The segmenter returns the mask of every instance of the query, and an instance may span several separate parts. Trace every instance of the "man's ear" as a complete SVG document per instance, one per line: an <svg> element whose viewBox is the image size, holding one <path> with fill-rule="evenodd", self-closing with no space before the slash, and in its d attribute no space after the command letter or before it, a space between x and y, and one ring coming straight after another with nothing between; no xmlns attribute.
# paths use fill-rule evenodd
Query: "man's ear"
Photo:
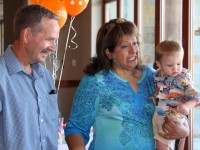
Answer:
<svg viewBox="0 0 200 150"><path fill-rule="evenodd" d="M30 28L25 28L22 32L23 35L22 35L25 43L27 43L30 38L32 37L32 33Z"/></svg>
<svg viewBox="0 0 200 150"><path fill-rule="evenodd" d="M155 61L157 67L160 68L161 65L159 61Z"/></svg>
<svg viewBox="0 0 200 150"><path fill-rule="evenodd" d="M105 53L108 59L111 60L112 59L111 54L108 48L105 50Z"/></svg>

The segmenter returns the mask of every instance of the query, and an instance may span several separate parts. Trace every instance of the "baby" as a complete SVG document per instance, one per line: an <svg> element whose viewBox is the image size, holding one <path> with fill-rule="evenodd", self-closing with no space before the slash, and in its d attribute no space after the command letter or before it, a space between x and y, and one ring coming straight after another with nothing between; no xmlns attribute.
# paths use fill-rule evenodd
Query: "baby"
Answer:
<svg viewBox="0 0 200 150"><path fill-rule="evenodd" d="M177 42L173 41L164 41L157 45L155 52L155 62L158 68L156 75L154 79L157 85L157 89L154 94L153 98L156 105L156 111L153 119L154 133L154 137L156 141L157 150L167 150L174 149L175 140L167 140L159 136L158 132L162 132L162 126L164 122L165 116L169 116L174 118L180 121L187 121L187 117L184 115L188 115L190 110L195 107L200 103L200 94L193 86L190 78L189 71L182 66L184 54L183 48Z"/></svg>

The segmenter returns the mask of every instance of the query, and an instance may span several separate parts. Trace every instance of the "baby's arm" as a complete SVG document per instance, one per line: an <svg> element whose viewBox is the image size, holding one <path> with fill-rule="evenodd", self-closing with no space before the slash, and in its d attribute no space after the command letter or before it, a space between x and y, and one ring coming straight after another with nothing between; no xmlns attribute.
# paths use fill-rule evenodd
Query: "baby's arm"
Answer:
<svg viewBox="0 0 200 150"><path fill-rule="evenodd" d="M193 83L190 77L190 73L189 70L185 69L183 69L182 80L181 80L184 84L185 82L185 90L184 90L186 94L186 95L189 99L190 96L190 99L186 102L178 106L177 107L177 111L185 115L188 115L189 114L189 110L190 110L199 104L200 104L200 93L194 88Z"/></svg>
<svg viewBox="0 0 200 150"><path fill-rule="evenodd" d="M178 108L176 108L177 112L178 112L184 115L188 115L190 110L195 107L198 103L199 100L195 98L193 98L188 101L176 107Z"/></svg>

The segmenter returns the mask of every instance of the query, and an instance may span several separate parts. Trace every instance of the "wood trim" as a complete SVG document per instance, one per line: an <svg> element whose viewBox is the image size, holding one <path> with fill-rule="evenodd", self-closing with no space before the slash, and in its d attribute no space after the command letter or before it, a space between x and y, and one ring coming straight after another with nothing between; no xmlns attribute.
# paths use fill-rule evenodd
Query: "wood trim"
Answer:
<svg viewBox="0 0 200 150"><path fill-rule="evenodd" d="M182 39L182 44L184 51L184 57L185 55L183 62L183 67L188 68L189 60L190 41L191 42L190 40L191 36L190 31L191 25L190 27L191 15L191 1L187 0L188 1L183 0L182 3L183 1L182 12L182 37L183 41ZM190 144L188 137L190 136L188 136L185 141L185 143L184 150L186 150L190 149L190 146L191 142Z"/></svg>
<svg viewBox="0 0 200 150"><path fill-rule="evenodd" d="M121 6L120 0L117 0L117 13L116 11L117 15L117 18L121 18L122 14L121 15L121 10L122 4Z"/></svg>
<svg viewBox="0 0 200 150"><path fill-rule="evenodd" d="M115 0L102 0L105 2L103 3L107 3L115 1L117 0Z"/></svg>
<svg viewBox="0 0 200 150"><path fill-rule="evenodd" d="M106 0L103 0L102 3L102 14L103 12L102 19L102 23L104 24L105 23L105 19L106 11L105 13Z"/></svg>
<svg viewBox="0 0 200 150"><path fill-rule="evenodd" d="M183 0L182 13L182 39L183 39L182 43L184 51L184 56L185 54L183 65L183 67L188 68L188 61L190 46L190 23L189 23L191 19L191 1L185 1Z"/></svg>
<svg viewBox="0 0 200 150"><path fill-rule="evenodd" d="M12 31L13 27L13 20L17 10L18 10L18 8L24 5L28 4L28 0L19 0L15 1L11 0L3 0L3 13L4 29L4 51L5 51L7 46L12 43L15 39L14 38L13 29Z"/></svg>
<svg viewBox="0 0 200 150"><path fill-rule="evenodd" d="M139 23L138 25L139 21L138 18L139 18L138 14L139 15L138 9L139 11L138 5L139 7L138 0L135 0L134 3L134 21L135 25L139 28Z"/></svg>
<svg viewBox="0 0 200 150"><path fill-rule="evenodd" d="M65 88L78 87L78 86L80 82L80 80L61 80L60 84L60 88ZM59 81L57 79L56 81L56 87L58 87L58 85Z"/></svg>
<svg viewBox="0 0 200 150"><path fill-rule="evenodd" d="M29 1L30 0L21 0L22 5L28 5Z"/></svg>
<svg viewBox="0 0 200 150"><path fill-rule="evenodd" d="M103 24L106 23L106 3L111 3L109 2L117 1L117 10L116 14L117 12L117 18L119 15L118 9L120 9L118 7L121 7L119 5L119 1L121 0L103 0L102 3L102 7L103 5L102 10L102 15L103 13L102 18L102 22Z"/></svg>
<svg viewBox="0 0 200 150"><path fill-rule="evenodd" d="M160 34L162 31L162 26L161 28L162 24L161 20L162 16L162 10L161 6L162 8L161 4L161 0L156 0L155 7L155 48L156 46L156 45L160 43L161 39L161 34Z"/></svg>

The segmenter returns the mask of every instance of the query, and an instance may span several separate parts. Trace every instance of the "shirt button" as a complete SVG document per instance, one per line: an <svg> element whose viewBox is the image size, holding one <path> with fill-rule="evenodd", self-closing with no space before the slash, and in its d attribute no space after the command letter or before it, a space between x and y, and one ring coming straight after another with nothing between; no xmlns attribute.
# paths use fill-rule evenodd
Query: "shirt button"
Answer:
<svg viewBox="0 0 200 150"><path fill-rule="evenodd" d="M42 142L45 142L45 139L43 139Z"/></svg>
<svg viewBox="0 0 200 150"><path fill-rule="evenodd" d="M38 101L41 102L41 99L39 97Z"/></svg>
<svg viewBox="0 0 200 150"><path fill-rule="evenodd" d="M43 122L45 120L42 119L39 121Z"/></svg>

